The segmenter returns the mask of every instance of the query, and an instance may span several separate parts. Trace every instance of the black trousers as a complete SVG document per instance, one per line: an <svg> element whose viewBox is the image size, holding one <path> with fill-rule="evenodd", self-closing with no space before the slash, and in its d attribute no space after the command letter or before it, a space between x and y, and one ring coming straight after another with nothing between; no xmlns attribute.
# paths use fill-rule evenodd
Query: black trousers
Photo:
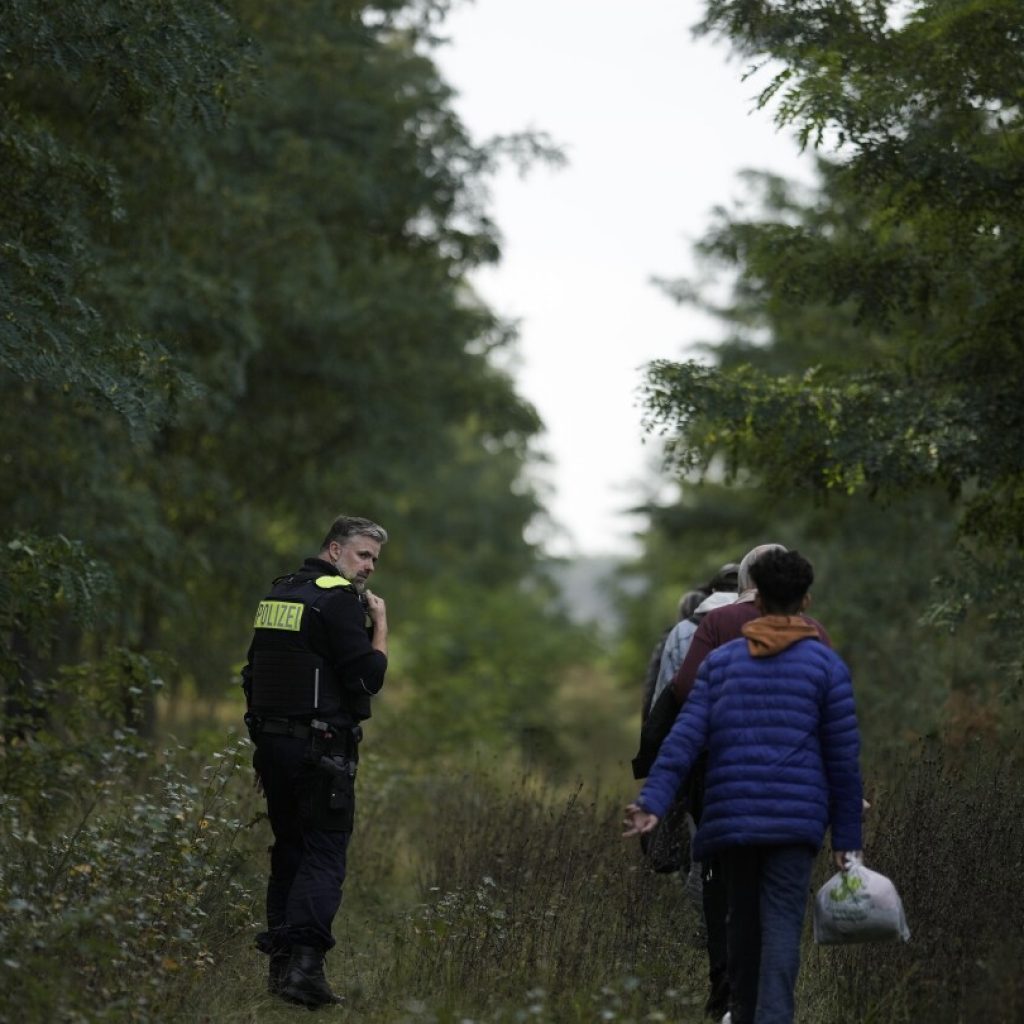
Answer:
<svg viewBox="0 0 1024 1024"><path fill-rule="evenodd" d="M350 787L349 807L327 806L329 778L307 759L308 740L282 735L259 735L253 764L262 779L274 841L270 851L270 873L266 895L266 915L268 931L257 940L260 947L280 953L297 944L326 951L335 944L331 925L340 906L346 870L346 852L351 835L354 810L354 787Z"/></svg>

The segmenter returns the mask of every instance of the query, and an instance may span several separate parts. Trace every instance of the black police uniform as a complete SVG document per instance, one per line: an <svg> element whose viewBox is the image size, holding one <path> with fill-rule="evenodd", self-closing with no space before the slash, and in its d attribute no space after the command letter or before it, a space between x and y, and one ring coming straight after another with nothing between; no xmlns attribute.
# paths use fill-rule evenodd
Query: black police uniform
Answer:
<svg viewBox="0 0 1024 1024"><path fill-rule="evenodd" d="M247 705L246 721L256 747L253 764L263 783L274 840L266 899L267 931L257 937L257 946L271 956L270 990L287 998L312 1004L334 1000L322 976L322 955L335 944L330 925L340 905L347 849L354 822L354 783L362 721L370 716L370 698L383 686L387 656L371 647L372 628L363 597L329 562L310 557L297 572L276 579L258 608L247 663L242 673ZM297 952L308 961L303 968L320 978L309 993L306 985L295 984L294 963Z"/></svg>

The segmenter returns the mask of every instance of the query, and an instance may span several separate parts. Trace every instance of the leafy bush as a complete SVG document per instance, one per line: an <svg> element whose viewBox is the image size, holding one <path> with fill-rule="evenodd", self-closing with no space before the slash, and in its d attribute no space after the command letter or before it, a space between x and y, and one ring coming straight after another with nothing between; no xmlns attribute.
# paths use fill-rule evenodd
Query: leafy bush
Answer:
<svg viewBox="0 0 1024 1024"><path fill-rule="evenodd" d="M99 756L102 772L87 782L81 770L74 817L69 813L42 831L16 798L0 797L0 903L6 910L0 922L0 984L6 994L3 1021L144 1021L164 1019L190 981L214 967L222 941L251 922L251 896L237 878L242 856L235 843L243 824L235 817L245 745L229 747L193 781L174 764L182 750L165 751L161 758L143 753L134 742L119 742ZM132 783L140 764L150 773L144 787Z"/></svg>
<svg viewBox="0 0 1024 1024"><path fill-rule="evenodd" d="M162 686L148 658L123 649L115 649L102 659L85 664L61 667L55 680L37 680L20 691L28 700L7 700L0 715L5 741L0 750L0 769L5 797L19 802L22 812L35 820L50 820L62 814L86 781L137 775L147 755L138 728L152 707L152 694Z"/></svg>

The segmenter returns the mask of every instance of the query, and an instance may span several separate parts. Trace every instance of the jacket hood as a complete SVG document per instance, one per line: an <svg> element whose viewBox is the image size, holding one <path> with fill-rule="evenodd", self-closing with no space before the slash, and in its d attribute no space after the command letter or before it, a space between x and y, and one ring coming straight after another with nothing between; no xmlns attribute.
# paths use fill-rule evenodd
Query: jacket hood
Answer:
<svg viewBox="0 0 1024 1024"><path fill-rule="evenodd" d="M715 591L702 601L695 610L693 615L702 615L717 608L730 604L735 603L738 595L734 592L724 591Z"/></svg>
<svg viewBox="0 0 1024 1024"><path fill-rule="evenodd" d="M747 639L748 651L752 657L768 657L779 653L801 640L809 638L819 639L818 630L810 623L799 615L767 615L747 622L742 627L741 632Z"/></svg>

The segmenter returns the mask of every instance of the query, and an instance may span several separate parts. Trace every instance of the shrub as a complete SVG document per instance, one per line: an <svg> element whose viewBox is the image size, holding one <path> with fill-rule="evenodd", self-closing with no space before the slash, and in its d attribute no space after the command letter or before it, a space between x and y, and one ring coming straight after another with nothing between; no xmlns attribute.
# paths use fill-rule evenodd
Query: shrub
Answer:
<svg viewBox="0 0 1024 1024"><path fill-rule="evenodd" d="M218 942L251 922L252 898L236 877L242 859L235 842L243 826L233 813L238 805L245 746L229 747L193 781L175 765L176 749L158 759L141 753L133 744L119 744L100 758L106 772L79 789L75 815L51 823L44 833L21 813L20 801L6 796L1 799L0 902L6 909L0 925L0 985L5 993L4 1021L146 1021L165 1018L185 988L216 964ZM130 777L141 759L151 773L144 786L134 786Z"/></svg>

